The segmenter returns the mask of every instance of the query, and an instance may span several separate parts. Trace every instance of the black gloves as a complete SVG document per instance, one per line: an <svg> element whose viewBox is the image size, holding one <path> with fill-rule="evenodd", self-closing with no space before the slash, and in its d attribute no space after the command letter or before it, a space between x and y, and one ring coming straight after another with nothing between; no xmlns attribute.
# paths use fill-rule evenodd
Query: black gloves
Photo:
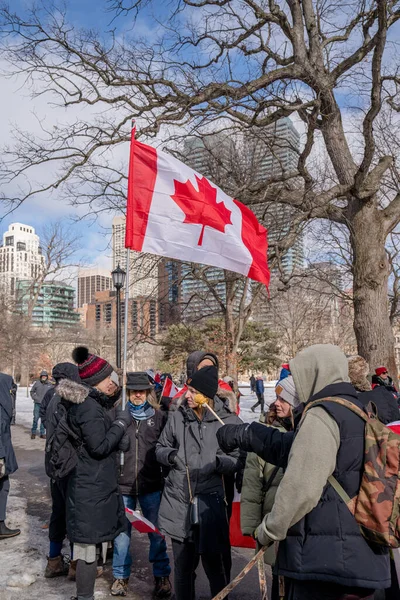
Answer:
<svg viewBox="0 0 400 600"><path fill-rule="evenodd" d="M119 443L118 450L122 451L123 452L127 452L130 448L130 439L128 434L124 434L124 435L120 441Z"/></svg>
<svg viewBox="0 0 400 600"><path fill-rule="evenodd" d="M119 425L124 428L125 432L128 427L131 424L132 420L131 414L128 408L122 409L122 407L118 406L116 410L116 419L114 423Z"/></svg>
<svg viewBox="0 0 400 600"><path fill-rule="evenodd" d="M168 457L169 464L172 466L173 466L176 464L177 458L178 450L172 450Z"/></svg>
<svg viewBox="0 0 400 600"><path fill-rule="evenodd" d="M227 424L217 430L217 439L220 447L223 452L228 453L233 451L238 448L242 448L242 444L244 440L248 426L248 424L236 425L231 425Z"/></svg>

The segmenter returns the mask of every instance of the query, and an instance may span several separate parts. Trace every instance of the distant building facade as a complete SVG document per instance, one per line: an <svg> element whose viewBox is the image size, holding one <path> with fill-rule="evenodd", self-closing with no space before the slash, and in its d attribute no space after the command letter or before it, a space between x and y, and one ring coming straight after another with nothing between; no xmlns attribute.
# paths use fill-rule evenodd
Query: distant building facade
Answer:
<svg viewBox="0 0 400 600"><path fill-rule="evenodd" d="M12 223L3 235L3 242L0 248L0 284L7 294L13 297L15 296L16 284L17 280L36 280L40 274L43 264L43 259L39 236L35 234L35 229L31 226L20 223Z"/></svg>
<svg viewBox="0 0 400 600"><path fill-rule="evenodd" d="M137 296L146 297L157 297L158 277L158 266L159 258L152 255L137 252L131 250L130 255L130 295L133 297ZM115 269L119 264L121 268L126 269L126 255L125 240L126 220L125 216L115 216L112 222L112 241L113 269Z"/></svg>
<svg viewBox="0 0 400 600"><path fill-rule="evenodd" d="M36 327L46 328L67 327L77 325L80 321L80 316L75 310L75 288L62 282L53 281L51 282L45 282L41 285L32 315L32 325ZM28 314L28 307L31 296L36 293L37 289L35 284L28 280L18 280L16 284L16 299L17 309L24 314Z"/></svg>
<svg viewBox="0 0 400 600"><path fill-rule="evenodd" d="M137 339L153 338L157 335L159 328L158 303L156 298L142 297L134 297L129 298L128 325L128 329ZM111 290L96 292L94 301L87 305L86 311L85 324L86 328L90 329L103 328L109 328L116 329L116 292ZM125 318L125 303L124 296L122 293L121 306L121 319L123 325Z"/></svg>
<svg viewBox="0 0 400 600"><path fill-rule="evenodd" d="M82 308L86 304L91 303L95 298L95 294L98 292L112 289L113 285L110 271L97 267L93 267L89 268L85 268L79 269L78 276L77 301L77 307Z"/></svg>
<svg viewBox="0 0 400 600"><path fill-rule="evenodd" d="M180 322L182 314L181 280L182 276L182 267L181 263L175 260L163 258L159 261L158 272L158 294L160 327L165 327Z"/></svg>

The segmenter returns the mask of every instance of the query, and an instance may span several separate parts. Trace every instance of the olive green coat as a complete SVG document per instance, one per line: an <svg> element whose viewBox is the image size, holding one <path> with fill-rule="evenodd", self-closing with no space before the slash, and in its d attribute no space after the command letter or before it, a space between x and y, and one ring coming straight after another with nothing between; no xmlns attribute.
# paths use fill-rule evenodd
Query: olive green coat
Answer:
<svg viewBox="0 0 400 600"><path fill-rule="evenodd" d="M278 470L268 491L264 493L265 487L275 467L274 465L267 463L254 453L249 453L247 457L243 480L243 484L241 494L241 530L244 535L252 535L261 522L264 516L271 511L274 501L276 492L283 475L283 469ZM265 552L265 562L270 565L274 565L276 552L274 545ZM282 427L276 427L282 431L286 430Z"/></svg>

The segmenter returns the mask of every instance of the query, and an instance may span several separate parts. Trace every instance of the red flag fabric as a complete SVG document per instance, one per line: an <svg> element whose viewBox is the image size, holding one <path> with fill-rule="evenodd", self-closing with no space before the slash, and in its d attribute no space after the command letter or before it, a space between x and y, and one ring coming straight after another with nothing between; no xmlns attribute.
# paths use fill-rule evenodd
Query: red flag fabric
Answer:
<svg viewBox="0 0 400 600"><path fill-rule="evenodd" d="M168 398L172 398L178 394L179 390L179 389L168 376L165 380L161 396L164 397Z"/></svg>
<svg viewBox="0 0 400 600"><path fill-rule="evenodd" d="M218 267L239 273L269 286L270 276L267 261L267 230L260 224L252 211L245 205L230 197L206 178L169 154L135 140L135 130L133 130L131 140L127 206L125 246L134 250Z"/></svg>
<svg viewBox="0 0 400 600"><path fill-rule="evenodd" d="M240 495L235 489L235 493L232 505L232 513L230 521L230 543L232 547L251 548L255 548L256 544L255 540L250 536L245 536L242 534L240 520Z"/></svg>
<svg viewBox="0 0 400 600"><path fill-rule="evenodd" d="M128 519L136 530L141 533L156 533L163 537L164 537L158 529L140 513L132 510L128 508L125 508L125 512Z"/></svg>
<svg viewBox="0 0 400 600"><path fill-rule="evenodd" d="M400 435L400 421L396 421L389 424L386 426L389 427L395 433Z"/></svg>

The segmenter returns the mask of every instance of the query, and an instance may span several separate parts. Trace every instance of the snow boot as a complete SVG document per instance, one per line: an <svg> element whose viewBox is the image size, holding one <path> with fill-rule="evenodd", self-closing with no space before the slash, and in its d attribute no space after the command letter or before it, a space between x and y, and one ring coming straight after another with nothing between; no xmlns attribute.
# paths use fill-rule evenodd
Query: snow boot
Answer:
<svg viewBox="0 0 400 600"><path fill-rule="evenodd" d="M4 521L0 521L0 540L2 539L6 539L17 536L21 533L21 529L11 529L7 527Z"/></svg>
<svg viewBox="0 0 400 600"><path fill-rule="evenodd" d="M69 566L67 562L66 563L62 554L60 556L52 558L48 557L45 571L44 576L46 578L52 578L60 576L66 576L69 571Z"/></svg>
<svg viewBox="0 0 400 600"><path fill-rule="evenodd" d="M153 593L153 598L155 599L170 598L172 590L170 581L168 575L163 577L155 577L155 587Z"/></svg>
<svg viewBox="0 0 400 600"><path fill-rule="evenodd" d="M116 596L127 596L129 578L125 578L127 579L114 579L111 589L111 595Z"/></svg>

